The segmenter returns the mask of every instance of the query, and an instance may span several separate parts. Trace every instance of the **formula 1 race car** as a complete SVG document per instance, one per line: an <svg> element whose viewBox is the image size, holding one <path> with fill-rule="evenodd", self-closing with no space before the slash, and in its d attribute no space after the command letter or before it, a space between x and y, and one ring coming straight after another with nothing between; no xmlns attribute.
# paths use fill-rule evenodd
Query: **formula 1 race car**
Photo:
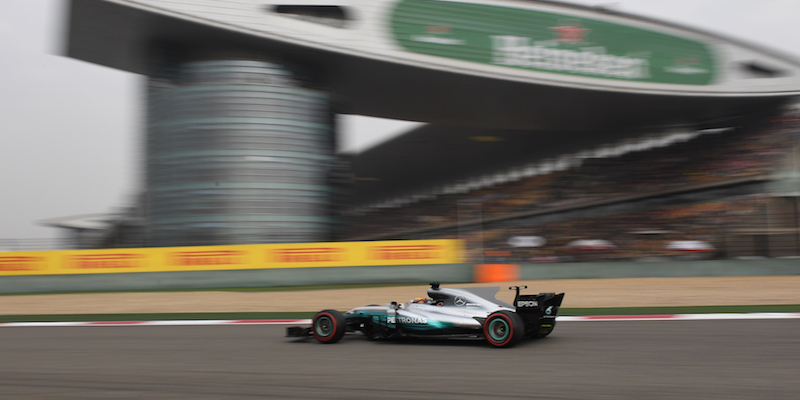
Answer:
<svg viewBox="0 0 800 400"><path fill-rule="evenodd" d="M484 339L494 347L512 347L525 337L540 338L549 335L555 327L557 314L565 294L543 293L532 295L521 295L520 290L528 287L511 286L508 290L517 290L513 306L495 297L500 287L452 288L441 288L435 281L427 291L428 298L417 298L406 303L393 302L384 306L373 305L354 308L343 314L335 310L323 310L314 316L311 327L287 327L286 337L313 337L321 343L336 343L348 332L360 331L370 339L402 338L407 337L456 339Z"/></svg>

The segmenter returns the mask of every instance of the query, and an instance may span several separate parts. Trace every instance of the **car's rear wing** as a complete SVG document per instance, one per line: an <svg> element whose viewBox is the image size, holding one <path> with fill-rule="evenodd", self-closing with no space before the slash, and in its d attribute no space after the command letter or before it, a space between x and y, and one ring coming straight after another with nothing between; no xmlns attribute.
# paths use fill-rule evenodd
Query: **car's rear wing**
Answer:
<svg viewBox="0 0 800 400"><path fill-rule="evenodd" d="M537 336L545 336L550 333L555 325L555 321L564 297L565 293L542 293L530 295L524 295L520 294L520 290L528 287L511 286L509 290L516 290L516 295L513 303L516 313L520 315L525 323L526 331L526 335Z"/></svg>

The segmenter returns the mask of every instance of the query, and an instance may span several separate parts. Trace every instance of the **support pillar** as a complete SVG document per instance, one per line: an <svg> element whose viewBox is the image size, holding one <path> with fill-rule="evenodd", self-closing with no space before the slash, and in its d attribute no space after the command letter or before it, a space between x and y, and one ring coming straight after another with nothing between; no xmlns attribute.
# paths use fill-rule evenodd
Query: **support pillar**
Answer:
<svg viewBox="0 0 800 400"><path fill-rule="evenodd" d="M307 88L287 67L267 60L235 57L216 59L205 57L201 60L163 63L151 74L148 85L145 219L149 246L172 246L310 242L331 240L334 222L331 215L332 190L328 182L329 171L335 160L334 120L328 97L325 93Z"/></svg>

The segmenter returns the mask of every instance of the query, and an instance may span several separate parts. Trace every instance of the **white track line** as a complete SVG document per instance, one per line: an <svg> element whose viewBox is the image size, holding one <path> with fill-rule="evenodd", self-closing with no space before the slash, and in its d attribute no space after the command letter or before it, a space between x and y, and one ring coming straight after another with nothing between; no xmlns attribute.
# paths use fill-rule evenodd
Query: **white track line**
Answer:
<svg viewBox="0 0 800 400"><path fill-rule="evenodd" d="M793 319L800 318L800 313L709 313L707 314L667 314L645 315L619 315L597 316L567 316L557 317L557 321L647 321L680 320L731 320L754 319Z"/></svg>
<svg viewBox="0 0 800 400"><path fill-rule="evenodd" d="M22 322L0 323L0 327L31 327L100 326L106 327L133 326L195 326L228 325L306 325L311 323L311 319L265 319L263 320L168 320L146 321L94 321L72 322ZM800 319L800 313L713 313L711 314L668 314L646 315L619 315L597 316L562 316L556 318L560 322L637 321L690 320L732 320L755 319Z"/></svg>

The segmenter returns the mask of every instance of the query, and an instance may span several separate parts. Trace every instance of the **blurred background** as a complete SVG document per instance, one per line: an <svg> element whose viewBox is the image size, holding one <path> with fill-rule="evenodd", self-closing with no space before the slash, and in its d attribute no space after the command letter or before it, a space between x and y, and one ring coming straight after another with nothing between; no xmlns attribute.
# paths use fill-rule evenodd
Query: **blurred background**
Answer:
<svg viewBox="0 0 800 400"><path fill-rule="evenodd" d="M470 260L492 262L561 262L566 261L789 257L800 255L797 190L793 172L797 170L797 109L789 102L736 119L709 125L635 127L636 132L605 135L603 140L584 135L579 145L519 151L536 146L517 130L437 130L434 135L423 123L336 114L336 156L345 163L340 177L349 194L336 202L336 230L326 241L459 238L467 242ZM66 57L68 1L41 0L0 3L0 27L4 57L0 69L3 135L0 210L0 248L10 250L160 246L141 230L146 145L143 140L148 83L143 76ZM800 6L793 1L708 1L573 3L671 21L788 54L791 59L800 53L793 16ZM177 245L224 244L197 237ZM457 135L468 139L462 147L451 145ZM457 171L435 175L449 165Z"/></svg>

